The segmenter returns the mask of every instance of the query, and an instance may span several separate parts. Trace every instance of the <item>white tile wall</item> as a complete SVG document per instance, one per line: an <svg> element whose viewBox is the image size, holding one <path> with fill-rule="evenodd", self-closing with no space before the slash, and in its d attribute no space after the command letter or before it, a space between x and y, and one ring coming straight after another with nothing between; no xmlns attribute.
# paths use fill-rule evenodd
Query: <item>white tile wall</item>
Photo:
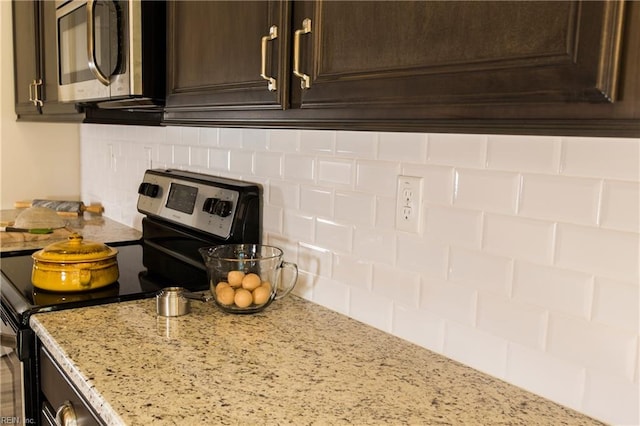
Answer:
<svg viewBox="0 0 640 426"><path fill-rule="evenodd" d="M136 189L144 170L150 167L175 167L258 182L264 189L264 241L284 248L287 258L301 267L296 294L612 424L639 425L640 169L640 140L634 139L280 130L82 125L82 195L86 201L103 201L108 217L139 228L141 217L135 212ZM395 231L395 184L398 173L424 177L424 213L421 235Z"/></svg>

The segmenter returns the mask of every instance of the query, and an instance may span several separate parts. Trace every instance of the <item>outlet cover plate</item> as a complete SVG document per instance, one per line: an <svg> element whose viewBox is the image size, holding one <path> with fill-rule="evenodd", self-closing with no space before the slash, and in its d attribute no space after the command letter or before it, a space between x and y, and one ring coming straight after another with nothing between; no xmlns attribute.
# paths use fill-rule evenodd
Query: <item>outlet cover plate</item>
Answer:
<svg viewBox="0 0 640 426"><path fill-rule="evenodd" d="M396 214L396 229L403 231L415 233L420 233L422 220L422 177L407 176L399 175L397 181Z"/></svg>

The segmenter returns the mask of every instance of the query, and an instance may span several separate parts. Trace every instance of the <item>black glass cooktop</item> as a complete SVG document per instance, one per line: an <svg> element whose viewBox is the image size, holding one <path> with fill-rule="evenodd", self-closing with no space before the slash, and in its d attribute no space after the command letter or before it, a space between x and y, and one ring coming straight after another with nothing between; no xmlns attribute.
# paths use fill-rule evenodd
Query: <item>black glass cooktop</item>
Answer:
<svg viewBox="0 0 640 426"><path fill-rule="evenodd" d="M32 313L129 300L152 297L162 288L177 284L149 273L143 264L143 246L139 244L116 247L118 251L117 257L119 272L119 278L117 282L101 288L84 292L68 292L62 293L45 291L35 288L31 283L31 276L33 261L31 255L24 255L2 258L1 262L2 282L2 302L19 323L25 323Z"/></svg>

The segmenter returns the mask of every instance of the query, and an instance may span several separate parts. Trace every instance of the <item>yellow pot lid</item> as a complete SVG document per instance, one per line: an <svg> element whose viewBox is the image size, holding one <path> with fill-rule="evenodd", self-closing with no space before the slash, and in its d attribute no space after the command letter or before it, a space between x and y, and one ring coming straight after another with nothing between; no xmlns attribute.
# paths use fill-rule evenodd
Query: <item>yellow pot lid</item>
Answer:
<svg viewBox="0 0 640 426"><path fill-rule="evenodd" d="M67 240L50 244L32 255L34 259L42 261L61 262L78 262L97 261L111 258L117 254L117 250L102 243L90 241L84 241L83 237L78 233L74 233L69 236Z"/></svg>

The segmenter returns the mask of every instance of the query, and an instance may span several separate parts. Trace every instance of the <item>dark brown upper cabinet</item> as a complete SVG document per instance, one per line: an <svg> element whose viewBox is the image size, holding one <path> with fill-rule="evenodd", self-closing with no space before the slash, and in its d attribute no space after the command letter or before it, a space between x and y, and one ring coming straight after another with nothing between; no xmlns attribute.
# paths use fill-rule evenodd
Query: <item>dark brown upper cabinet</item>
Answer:
<svg viewBox="0 0 640 426"><path fill-rule="evenodd" d="M167 106L171 109L193 110L264 109L282 109L288 107L289 55L289 35L290 3L278 1L171 1L168 6L168 73Z"/></svg>
<svg viewBox="0 0 640 426"><path fill-rule="evenodd" d="M53 121L78 122L82 120L84 115L78 112L74 104L57 102L58 96L55 18L55 1L27 0L14 0L12 4L13 22L15 106L15 111L19 120L34 121Z"/></svg>
<svg viewBox="0 0 640 426"><path fill-rule="evenodd" d="M616 136L640 136L640 64L640 2L606 1L491 2L389 1L316 1L292 2L169 2L169 83L165 123L178 124L412 131L478 132ZM278 84L271 91L265 78L273 77ZM269 37L271 27L277 26L277 37Z"/></svg>
<svg viewBox="0 0 640 426"><path fill-rule="evenodd" d="M296 24L302 16L311 18L309 41L304 52L305 64L313 90L302 90L301 107L341 107L357 105L364 108L387 106L459 105L548 102L610 102L615 101L623 14L622 3L614 2L482 2L379 2L326 2L305 3L302 14L297 15Z"/></svg>

